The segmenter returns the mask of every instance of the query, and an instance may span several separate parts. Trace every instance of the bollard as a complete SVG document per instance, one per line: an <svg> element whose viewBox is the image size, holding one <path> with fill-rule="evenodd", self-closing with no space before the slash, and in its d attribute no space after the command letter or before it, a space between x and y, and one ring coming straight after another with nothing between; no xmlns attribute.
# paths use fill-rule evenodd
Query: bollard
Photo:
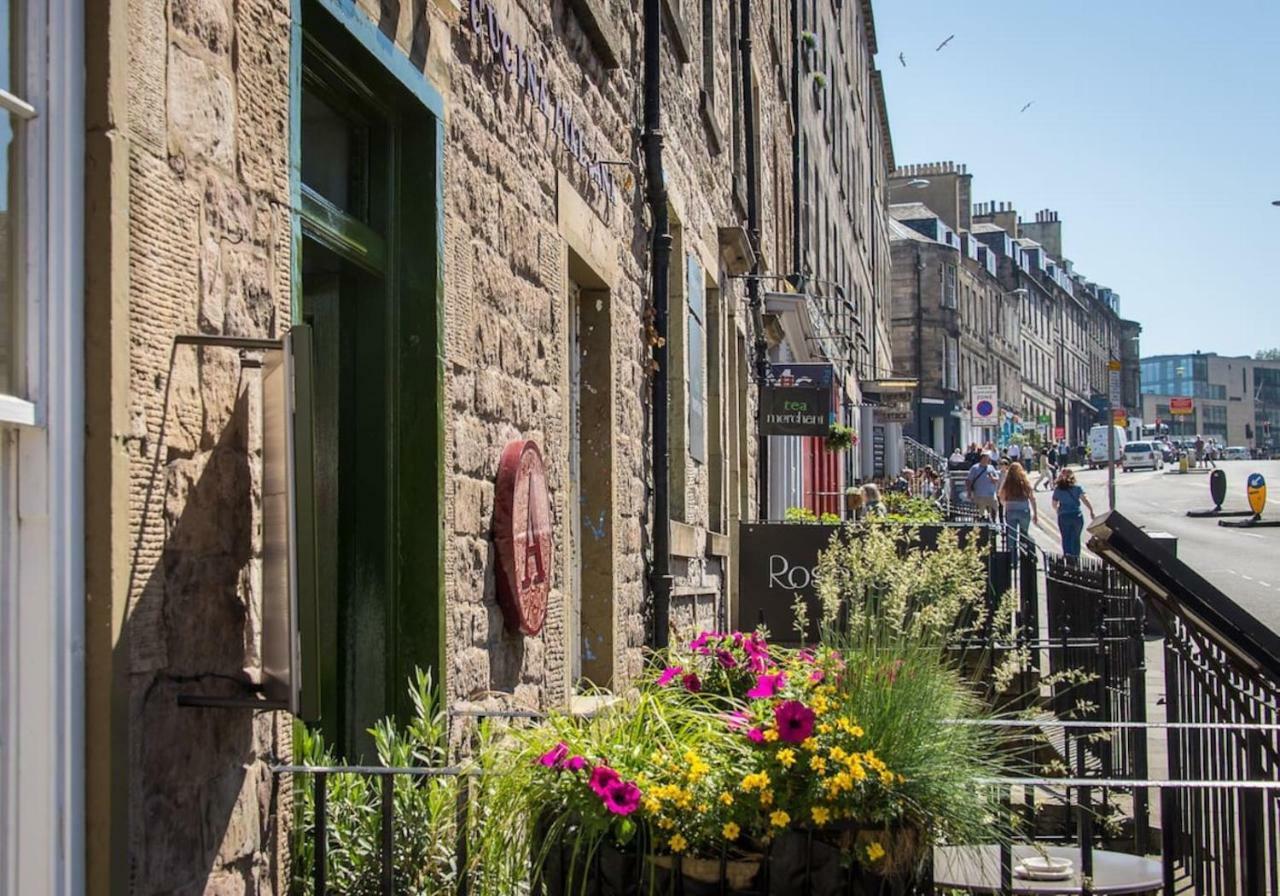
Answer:
<svg viewBox="0 0 1280 896"><path fill-rule="evenodd" d="M1183 454L1179 459L1179 466L1178 473L1184 474L1189 472L1189 460L1187 455Z"/></svg>

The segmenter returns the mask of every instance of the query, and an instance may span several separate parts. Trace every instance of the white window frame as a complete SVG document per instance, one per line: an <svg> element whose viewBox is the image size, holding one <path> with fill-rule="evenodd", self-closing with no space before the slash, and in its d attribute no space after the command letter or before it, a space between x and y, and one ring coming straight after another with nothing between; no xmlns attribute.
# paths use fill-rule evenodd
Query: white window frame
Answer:
<svg viewBox="0 0 1280 896"><path fill-rule="evenodd" d="M84 538L83 523L84 439L83 240L85 104L84 0L10 0L22 13L12 17L13 92L0 91L0 112L13 115L16 178L10 196L13 294L16 306L12 392L0 395L0 896L31 893L71 896L84 892Z"/></svg>

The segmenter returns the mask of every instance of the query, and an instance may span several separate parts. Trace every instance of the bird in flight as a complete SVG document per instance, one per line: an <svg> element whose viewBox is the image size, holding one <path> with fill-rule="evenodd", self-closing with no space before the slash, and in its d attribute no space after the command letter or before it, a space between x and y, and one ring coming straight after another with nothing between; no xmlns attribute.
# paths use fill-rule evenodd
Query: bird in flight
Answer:
<svg viewBox="0 0 1280 896"><path fill-rule="evenodd" d="M952 41L955 36L954 34L949 36L936 47L935 52L939 51Z"/></svg>
<svg viewBox="0 0 1280 896"><path fill-rule="evenodd" d="M1034 100L1025 104L1019 111L1020 114L1024 112L1028 109L1033 105L1035 101Z"/></svg>
<svg viewBox="0 0 1280 896"><path fill-rule="evenodd" d="M900 52L898 57L903 67L907 67L906 66L905 56L903 52Z"/></svg>

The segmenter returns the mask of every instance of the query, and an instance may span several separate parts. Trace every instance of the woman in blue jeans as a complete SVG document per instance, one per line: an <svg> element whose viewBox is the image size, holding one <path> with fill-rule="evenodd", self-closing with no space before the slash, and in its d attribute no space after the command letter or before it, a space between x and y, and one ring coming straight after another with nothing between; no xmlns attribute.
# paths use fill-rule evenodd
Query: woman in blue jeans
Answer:
<svg viewBox="0 0 1280 896"><path fill-rule="evenodd" d="M1091 521L1094 516L1094 510L1082 487L1076 483L1074 472L1069 469L1063 469L1058 478L1052 498L1062 539L1063 553L1068 558L1079 558L1081 551L1081 536L1084 524L1082 506L1089 510Z"/></svg>
<svg viewBox="0 0 1280 896"><path fill-rule="evenodd" d="M999 489L998 496L1004 511L1005 524L1011 535L1030 540L1030 528L1033 521L1038 523L1038 511L1032 486L1022 465L1016 461L1009 464Z"/></svg>

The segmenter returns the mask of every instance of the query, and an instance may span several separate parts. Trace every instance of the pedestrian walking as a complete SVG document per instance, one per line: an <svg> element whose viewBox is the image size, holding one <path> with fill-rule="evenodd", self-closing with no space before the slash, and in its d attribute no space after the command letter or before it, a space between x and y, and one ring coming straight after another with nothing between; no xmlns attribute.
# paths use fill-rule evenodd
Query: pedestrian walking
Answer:
<svg viewBox="0 0 1280 896"><path fill-rule="evenodd" d="M1007 478L1011 465L1011 460L1007 457L1000 457L997 468L998 472L996 488L997 494L997 508L998 520L1003 524L1005 520L1003 503L999 499L999 495Z"/></svg>
<svg viewBox="0 0 1280 896"><path fill-rule="evenodd" d="M1206 444L1204 440L1201 436L1197 436L1194 445L1195 467L1198 468L1205 464L1205 456Z"/></svg>
<svg viewBox="0 0 1280 896"><path fill-rule="evenodd" d="M982 452L979 456L978 462L971 467L966 477L965 486L968 499L985 515L994 519L998 512L998 503L996 498L998 475L991 462L991 455Z"/></svg>
<svg viewBox="0 0 1280 896"><path fill-rule="evenodd" d="M970 444L969 448L964 457L965 467L971 469L974 464L976 464L983 453L976 442Z"/></svg>
<svg viewBox="0 0 1280 896"><path fill-rule="evenodd" d="M1081 539L1084 523L1082 505L1089 510L1091 522L1094 516L1094 510L1083 488L1077 484L1074 472L1069 469L1063 469L1059 474L1052 499L1062 540L1063 555L1069 558L1079 558L1081 551Z"/></svg>
<svg viewBox="0 0 1280 896"><path fill-rule="evenodd" d="M1016 442L1011 442L1007 450L1007 454L1011 462L1021 462L1022 449L1020 444Z"/></svg>
<svg viewBox="0 0 1280 896"><path fill-rule="evenodd" d="M1057 474L1056 465L1051 461L1051 449L1044 449L1039 452L1037 460L1038 468L1038 477L1034 487L1038 491L1042 484L1046 490L1051 490Z"/></svg>
<svg viewBox="0 0 1280 896"><path fill-rule="evenodd" d="M1030 530L1032 522L1038 523L1038 509L1031 483L1021 463L1013 462L1009 467L998 493L1004 513L1005 525L1009 534L1032 541Z"/></svg>
<svg viewBox="0 0 1280 896"><path fill-rule="evenodd" d="M869 483L863 486L863 512L868 517L874 516L883 517L887 515L887 508L881 500L881 494L879 488L875 484Z"/></svg>
<svg viewBox="0 0 1280 896"><path fill-rule="evenodd" d="M1058 465L1059 470L1064 469L1069 465L1069 450L1065 439L1060 439L1057 447L1058 461Z"/></svg>

